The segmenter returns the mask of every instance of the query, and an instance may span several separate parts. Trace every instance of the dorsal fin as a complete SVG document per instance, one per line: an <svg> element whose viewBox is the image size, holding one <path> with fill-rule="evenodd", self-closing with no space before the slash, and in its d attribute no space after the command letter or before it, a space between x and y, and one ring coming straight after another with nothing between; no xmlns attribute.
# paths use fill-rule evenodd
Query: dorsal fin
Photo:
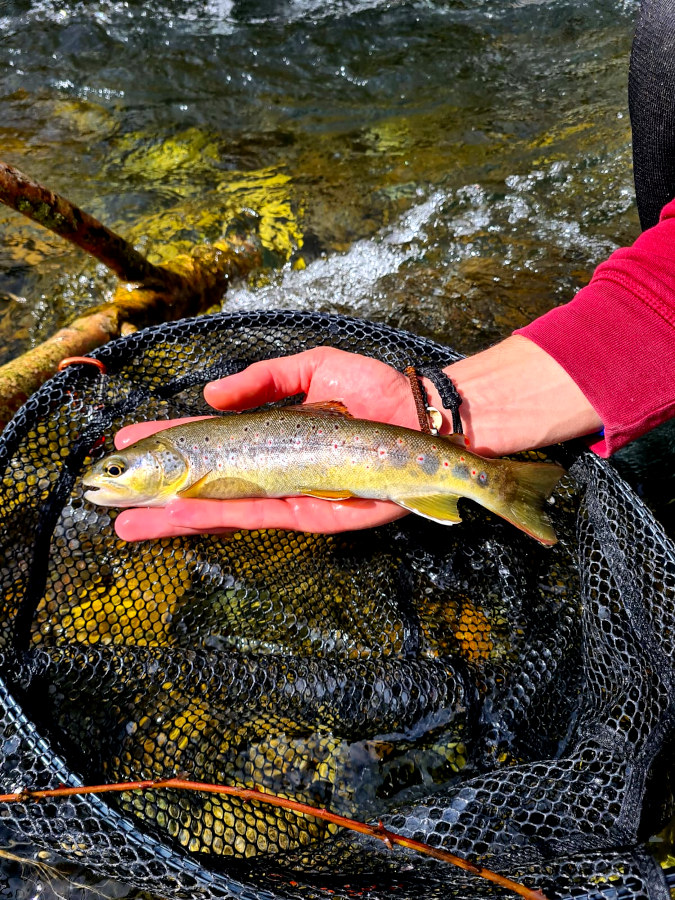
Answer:
<svg viewBox="0 0 675 900"><path fill-rule="evenodd" d="M321 401L301 404L284 408L284 410L302 413L308 413L316 415L339 416L350 418L354 418L345 405L340 400L330 400L328 401Z"/></svg>

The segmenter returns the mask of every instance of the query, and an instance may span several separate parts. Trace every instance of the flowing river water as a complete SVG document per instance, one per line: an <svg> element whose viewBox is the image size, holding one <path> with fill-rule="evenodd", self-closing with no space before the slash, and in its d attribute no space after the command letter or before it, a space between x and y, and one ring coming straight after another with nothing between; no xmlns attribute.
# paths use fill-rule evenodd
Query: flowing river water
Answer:
<svg viewBox="0 0 675 900"><path fill-rule="evenodd" d="M438 339L466 353L474 353L573 295L614 247L633 241L639 231L633 191L626 87L631 35L638 4L632 0L249 0L148 0L144 2L0 1L0 156L76 202L159 261L218 236L243 206L259 212L268 268L226 296L224 309L277 308L325 310L374 319ZM100 266L13 212L0 207L0 363L44 338L68 319L109 297L114 281ZM675 478L672 474L673 429L664 428L620 455L617 463L654 507L671 534L675 532ZM78 887L12 874L14 897L80 895ZM127 896L123 885L97 885L108 896Z"/></svg>

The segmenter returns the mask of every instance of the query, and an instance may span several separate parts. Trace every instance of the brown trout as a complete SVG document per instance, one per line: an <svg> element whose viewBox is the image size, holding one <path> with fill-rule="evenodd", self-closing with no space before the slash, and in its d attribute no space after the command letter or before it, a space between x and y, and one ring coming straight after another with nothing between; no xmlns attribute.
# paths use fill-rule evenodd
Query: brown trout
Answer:
<svg viewBox="0 0 675 900"><path fill-rule="evenodd" d="M555 464L480 458L446 438L379 422L352 418L340 403L323 403L214 417L171 427L101 459L84 474L85 499L102 506L162 506L177 498L234 499L306 495L335 501L356 497L391 501L430 520L449 525L461 521L456 501L461 497L472 499L546 545L556 543L556 535L542 506L565 471Z"/></svg>

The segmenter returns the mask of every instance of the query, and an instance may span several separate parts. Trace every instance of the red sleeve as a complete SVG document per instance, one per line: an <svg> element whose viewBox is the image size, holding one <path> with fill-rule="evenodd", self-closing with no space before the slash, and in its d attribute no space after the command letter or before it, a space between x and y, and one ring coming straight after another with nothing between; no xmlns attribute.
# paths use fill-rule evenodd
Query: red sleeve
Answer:
<svg viewBox="0 0 675 900"><path fill-rule="evenodd" d="M674 199L663 209L659 223L642 234L632 247L619 249L597 268L590 283L567 304L554 309L517 332L527 337L551 355L570 375L595 409L604 425L604 438L590 445L600 456L608 456L625 444L675 415L675 203Z"/></svg>

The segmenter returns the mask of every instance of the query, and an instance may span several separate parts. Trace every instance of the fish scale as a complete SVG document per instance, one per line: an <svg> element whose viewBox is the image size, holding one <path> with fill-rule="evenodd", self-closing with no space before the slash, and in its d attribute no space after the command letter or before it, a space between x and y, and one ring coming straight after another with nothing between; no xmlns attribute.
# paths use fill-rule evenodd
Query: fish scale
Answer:
<svg viewBox="0 0 675 900"><path fill-rule="evenodd" d="M352 418L341 404L332 402L208 418L173 426L103 458L88 470L83 479L88 501L107 506L164 506L173 499L227 499L305 495L332 500L347 500L353 497L391 501L412 512L446 525L462 521L456 503L461 497L472 499L548 545L557 539L542 506L565 470L554 464L485 459L445 438L383 423Z"/></svg>

